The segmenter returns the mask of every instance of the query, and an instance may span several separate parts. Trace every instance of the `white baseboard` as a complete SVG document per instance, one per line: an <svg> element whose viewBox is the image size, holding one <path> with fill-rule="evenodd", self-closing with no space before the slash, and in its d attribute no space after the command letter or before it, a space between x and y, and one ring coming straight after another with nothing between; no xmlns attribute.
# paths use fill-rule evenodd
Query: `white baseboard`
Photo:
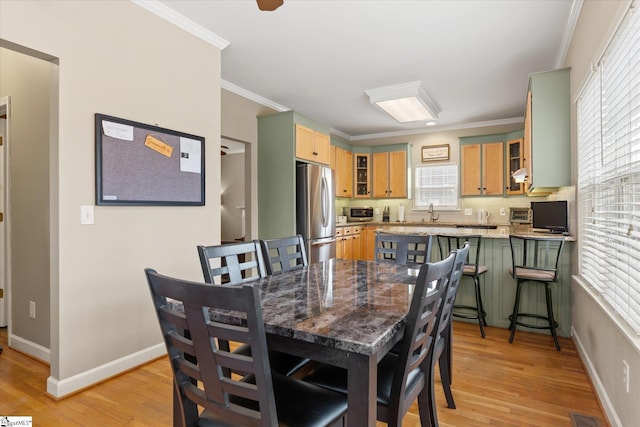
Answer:
<svg viewBox="0 0 640 427"><path fill-rule="evenodd" d="M37 359L49 364L51 357L50 349L23 338L14 334L10 334L8 338L8 346L11 348L26 354Z"/></svg>
<svg viewBox="0 0 640 427"><path fill-rule="evenodd" d="M618 417L614 407L600 378L580 339L580 338L575 329L572 326L572 336L579 354L583 361L589 376L594 386L596 392L599 398L609 422L612 427L624 427Z"/></svg>
<svg viewBox="0 0 640 427"><path fill-rule="evenodd" d="M164 343L160 343L137 352L65 379L59 380L50 376L47 380L47 392L57 398L63 397L68 394L78 391L148 362L165 354L166 350Z"/></svg>

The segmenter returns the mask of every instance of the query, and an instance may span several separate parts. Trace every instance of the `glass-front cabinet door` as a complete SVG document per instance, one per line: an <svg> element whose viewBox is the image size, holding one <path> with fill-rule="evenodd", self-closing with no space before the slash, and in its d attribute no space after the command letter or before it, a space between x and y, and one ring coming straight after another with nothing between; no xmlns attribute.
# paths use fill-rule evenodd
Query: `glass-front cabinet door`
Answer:
<svg viewBox="0 0 640 427"><path fill-rule="evenodd" d="M370 158L370 154L360 153L354 153L354 173L355 191L354 198L371 198L371 179Z"/></svg>
<svg viewBox="0 0 640 427"><path fill-rule="evenodd" d="M521 194L525 194L525 183L517 183L512 177L513 173L524 166L524 151L523 138L507 141L507 182L506 189L508 195Z"/></svg>

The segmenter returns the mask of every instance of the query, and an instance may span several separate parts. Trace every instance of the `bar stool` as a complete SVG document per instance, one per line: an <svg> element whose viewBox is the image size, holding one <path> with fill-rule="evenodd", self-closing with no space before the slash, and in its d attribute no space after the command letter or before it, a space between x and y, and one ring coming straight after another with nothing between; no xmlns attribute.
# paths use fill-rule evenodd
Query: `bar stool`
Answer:
<svg viewBox="0 0 640 427"><path fill-rule="evenodd" d="M476 304L475 306L465 305L454 305L453 316L466 319L478 319L479 326L482 338L485 338L484 326L487 326L486 315L483 305L480 287L480 276L489 270L485 265L480 264L480 252L482 240L481 235L448 235L440 234L436 236L438 244L441 259L443 259L452 251L463 248L466 241L468 241L470 245L468 256L466 260L463 272L463 276L471 277L474 280Z"/></svg>
<svg viewBox="0 0 640 427"><path fill-rule="evenodd" d="M508 342L513 343L517 325L538 329L549 329L553 338L556 350L560 351L556 330L558 323L554 320L551 290L551 284L557 282L558 276L558 265L564 242L564 238L540 237L528 237L509 235L512 257L512 266L508 271L517 282L517 287L513 313L509 318L511 334ZM541 314L520 312L520 302L522 286L526 283L539 283L545 286L546 305L547 311L546 316ZM546 324L532 323L519 322L520 317L544 320Z"/></svg>

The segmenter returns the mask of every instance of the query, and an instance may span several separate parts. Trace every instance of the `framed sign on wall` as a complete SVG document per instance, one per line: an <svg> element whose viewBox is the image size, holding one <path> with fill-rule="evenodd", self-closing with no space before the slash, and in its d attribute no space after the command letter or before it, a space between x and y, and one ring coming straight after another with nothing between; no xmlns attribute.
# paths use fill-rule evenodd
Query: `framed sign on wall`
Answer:
<svg viewBox="0 0 640 427"><path fill-rule="evenodd" d="M449 160L449 155L450 147L447 143L442 145L423 146L421 150L421 158L422 162L440 161L445 160Z"/></svg>
<svg viewBox="0 0 640 427"><path fill-rule="evenodd" d="M96 166L96 205L103 205L192 206L205 205L205 176L204 137L197 136L102 114L95 114Z"/></svg>

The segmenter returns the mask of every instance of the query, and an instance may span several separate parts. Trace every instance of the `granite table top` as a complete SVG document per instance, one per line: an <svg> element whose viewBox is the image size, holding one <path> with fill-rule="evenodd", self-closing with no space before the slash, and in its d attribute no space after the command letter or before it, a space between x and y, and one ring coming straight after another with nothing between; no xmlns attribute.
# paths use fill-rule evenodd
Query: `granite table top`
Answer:
<svg viewBox="0 0 640 427"><path fill-rule="evenodd" d="M315 263L301 269L269 276L253 282L259 288L266 333L273 334L340 350L369 356L375 354L404 329L405 318L409 310L411 296L418 272L405 266L382 262L333 259L323 262ZM240 324L245 321L234 312L211 311L213 319Z"/></svg>

